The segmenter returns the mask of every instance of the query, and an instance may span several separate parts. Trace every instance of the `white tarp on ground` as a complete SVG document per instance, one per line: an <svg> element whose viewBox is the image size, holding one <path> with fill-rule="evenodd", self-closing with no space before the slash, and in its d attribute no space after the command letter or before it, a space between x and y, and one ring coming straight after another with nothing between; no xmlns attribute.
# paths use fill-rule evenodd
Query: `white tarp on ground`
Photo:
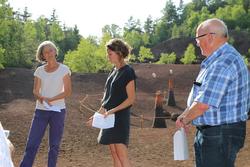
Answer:
<svg viewBox="0 0 250 167"><path fill-rule="evenodd" d="M0 167L14 167L12 160L11 161L11 156L9 147L8 143L7 139L8 140L4 132L1 122L0 123Z"/></svg>

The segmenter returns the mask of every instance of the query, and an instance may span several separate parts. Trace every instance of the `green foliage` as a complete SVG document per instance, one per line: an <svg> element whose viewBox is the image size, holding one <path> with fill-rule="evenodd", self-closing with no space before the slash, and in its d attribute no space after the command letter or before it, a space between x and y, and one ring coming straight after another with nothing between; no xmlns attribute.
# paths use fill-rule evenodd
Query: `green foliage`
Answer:
<svg viewBox="0 0 250 167"><path fill-rule="evenodd" d="M25 67L31 68L33 65L34 60L35 62L35 56L36 49L38 45L38 40L37 42L36 37L37 33L34 25L33 22L29 21L28 21L24 23L23 36L23 42L22 40L21 45L22 61L23 59L22 63L24 67Z"/></svg>
<svg viewBox="0 0 250 167"><path fill-rule="evenodd" d="M247 56L243 56L244 61L247 66L249 66L249 62Z"/></svg>
<svg viewBox="0 0 250 167"><path fill-rule="evenodd" d="M149 42L149 38L148 34L140 32L133 30L132 31L125 33L124 36L125 41L132 47L134 52L136 53L134 54L138 54L140 47L143 46L147 45Z"/></svg>
<svg viewBox="0 0 250 167"><path fill-rule="evenodd" d="M233 45L235 41L233 37L231 36L229 36L229 38L228 42L232 45Z"/></svg>
<svg viewBox="0 0 250 167"><path fill-rule="evenodd" d="M9 5L7 0L0 0L0 36L1 56L1 60L0 64L6 67L24 67L29 68L33 67L35 59L35 54L37 46L44 40L50 40L56 43L57 46L59 46L59 57L61 61L63 60L64 56L63 56L67 51L76 49L80 39L79 31L76 29L71 29L66 27L62 28L57 19L57 17L54 9L53 13L50 19L43 17L38 18L36 21L30 19L31 14L28 12L28 8L26 6L23 12L17 11L13 11L13 8Z"/></svg>
<svg viewBox="0 0 250 167"><path fill-rule="evenodd" d="M133 54L130 54L128 57L128 61L131 62L136 62L137 61L137 57Z"/></svg>
<svg viewBox="0 0 250 167"><path fill-rule="evenodd" d="M4 49L0 47L0 70L3 69L4 69Z"/></svg>
<svg viewBox="0 0 250 167"><path fill-rule="evenodd" d="M59 51L58 60L61 62L63 62L65 54L69 51L72 50L72 51L76 49L80 41L81 37L79 34L79 31L76 25L74 28L64 28L64 37L62 41L58 42L58 45L60 49ZM95 39L94 38L93 36L93 39L94 40L97 40Z"/></svg>
<svg viewBox="0 0 250 167"><path fill-rule="evenodd" d="M180 61L184 64L191 64L195 62L196 58L195 53L195 49L193 45L194 44L189 44L184 54L184 56Z"/></svg>
<svg viewBox="0 0 250 167"><path fill-rule="evenodd" d="M139 55L139 59L141 62L145 62L146 60L150 60L154 58L154 57L150 49L151 48L147 48L143 46L140 47Z"/></svg>
<svg viewBox="0 0 250 167"><path fill-rule="evenodd" d="M97 69L98 72L103 72L108 71L112 68L112 64L108 61L106 54L107 56L106 49L106 44L111 38L111 36L110 35L106 33L107 34L103 34L102 38L99 45L98 46L97 50L96 51L96 57L97 55L96 59Z"/></svg>
<svg viewBox="0 0 250 167"><path fill-rule="evenodd" d="M158 64L174 64L176 61L176 55L173 51L171 54L166 53L162 53L160 59L157 63Z"/></svg>
<svg viewBox="0 0 250 167"><path fill-rule="evenodd" d="M103 34L107 33L113 38L120 38L121 36L121 29L118 25L114 24L110 24L112 25L106 25L102 28L102 32Z"/></svg>
<svg viewBox="0 0 250 167"><path fill-rule="evenodd" d="M31 14L26 6L23 11L16 11L9 5L8 0L0 0L0 44L1 48L0 61L0 65L7 67L33 67L35 51L39 43L45 40L50 40L56 43L59 49L58 61L64 61L64 55L67 53L67 59L65 62L69 63L75 71L85 71L90 72L105 71L109 70L111 66L106 57L106 50L105 45L108 40L112 38L123 38L133 48L130 62L136 62L140 61L144 62L153 59L153 55L148 48L156 45L163 41L173 38L186 37L194 36L198 24L207 19L216 17L222 19L227 25L230 30L245 31L250 32L250 0L193 0L189 3L185 4L180 0L180 5L176 6L173 0L166 0L166 3L162 10L162 17L154 20L150 15L143 24L137 19L130 17L124 27L120 27L114 24L104 26L102 30L103 33L101 38L90 36L82 40L77 26L72 28L61 25L55 9L49 18L42 16L35 20L31 20ZM194 56L183 58L183 63L193 63L195 59L194 54L186 53ZM162 62L168 63L171 56L162 56ZM229 43L234 44L234 39L230 38ZM76 57L84 58L84 60L76 60ZM245 56L250 59L250 53ZM80 45L80 39L82 44Z"/></svg>
<svg viewBox="0 0 250 167"><path fill-rule="evenodd" d="M49 40L57 42L62 41L64 38L64 34L59 24L58 24L54 22L49 26L49 30L50 34L48 38L49 38Z"/></svg>
<svg viewBox="0 0 250 167"><path fill-rule="evenodd" d="M70 67L73 72L95 73L97 72L110 70L112 66L108 61L106 57L106 49L105 45L106 43L110 38L109 34L105 34L107 35L104 35L100 44L101 45L97 45L91 40L82 38L78 47L75 51L69 51L65 56L64 63Z"/></svg>
<svg viewBox="0 0 250 167"><path fill-rule="evenodd" d="M169 23L175 23L178 19L177 11L176 7L172 1L173 0L167 0L166 5L165 3L165 7L162 11L163 15L163 20Z"/></svg>
<svg viewBox="0 0 250 167"><path fill-rule="evenodd" d="M236 5L238 4L230 6L226 6L223 8L219 8L216 12L216 17L223 19L226 23L229 29L235 29L237 27L241 29L245 29L249 28L250 24L250 19L249 21L250 14L245 11L242 7L241 5Z"/></svg>
<svg viewBox="0 0 250 167"><path fill-rule="evenodd" d="M130 17L127 22L126 24L125 22L125 28L124 26L125 35L128 31L129 32L133 31L142 32L141 28L141 24L139 19L134 19L133 16L130 16Z"/></svg>
<svg viewBox="0 0 250 167"><path fill-rule="evenodd" d="M148 16L144 24L144 27L143 27L146 34L152 35L152 34L154 31L154 22L151 16Z"/></svg>
<svg viewBox="0 0 250 167"><path fill-rule="evenodd" d="M171 38L171 34L172 34L171 28L172 26L167 24L165 21L161 20L157 22L155 26L155 30L152 36L152 45L156 45L156 44L165 40L169 38Z"/></svg>
<svg viewBox="0 0 250 167"><path fill-rule="evenodd" d="M78 46L77 50L73 51L69 51L65 56L65 58L64 63L70 67L73 72L96 72L99 70L97 70L95 61L96 59L95 52L97 48L95 45L94 45L89 41L85 39L81 39L80 43Z"/></svg>
<svg viewBox="0 0 250 167"><path fill-rule="evenodd" d="M249 47L247 54L246 52L246 56L249 60L250 58L250 49Z"/></svg>

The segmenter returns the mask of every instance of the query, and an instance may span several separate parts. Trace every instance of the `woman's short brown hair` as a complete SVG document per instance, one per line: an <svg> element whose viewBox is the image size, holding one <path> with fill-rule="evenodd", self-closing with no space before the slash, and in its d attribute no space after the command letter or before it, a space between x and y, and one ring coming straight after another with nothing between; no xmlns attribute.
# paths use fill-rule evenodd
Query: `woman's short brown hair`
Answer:
<svg viewBox="0 0 250 167"><path fill-rule="evenodd" d="M40 62L44 62L45 60L45 59L42 52L43 52L44 47L46 46L50 46L54 48L56 52L56 57L58 54L58 50L56 46L53 42L49 41L45 41L41 43L38 47L36 54L36 60Z"/></svg>
<svg viewBox="0 0 250 167"><path fill-rule="evenodd" d="M106 45L107 49L109 49L117 53L117 54L123 58L126 58L130 53L131 48L130 47L127 43L120 39L111 39Z"/></svg>

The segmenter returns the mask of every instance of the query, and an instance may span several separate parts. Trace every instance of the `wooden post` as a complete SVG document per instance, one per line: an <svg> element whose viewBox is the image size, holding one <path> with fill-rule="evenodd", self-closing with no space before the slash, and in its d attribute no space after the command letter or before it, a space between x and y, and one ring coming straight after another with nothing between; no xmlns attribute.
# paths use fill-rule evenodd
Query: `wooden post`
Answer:
<svg viewBox="0 0 250 167"><path fill-rule="evenodd" d="M165 116L163 108L164 95L163 94L161 91L157 91L156 93L155 102L155 113L153 122L152 127L155 128L166 128Z"/></svg>
<svg viewBox="0 0 250 167"><path fill-rule="evenodd" d="M143 129L143 123L144 119L142 114L140 117L140 121L141 129Z"/></svg>
<svg viewBox="0 0 250 167"><path fill-rule="evenodd" d="M173 76L173 71L174 70L170 69L169 74L168 89L168 95L167 102L168 106L176 106L176 104L174 94L174 82L172 74Z"/></svg>

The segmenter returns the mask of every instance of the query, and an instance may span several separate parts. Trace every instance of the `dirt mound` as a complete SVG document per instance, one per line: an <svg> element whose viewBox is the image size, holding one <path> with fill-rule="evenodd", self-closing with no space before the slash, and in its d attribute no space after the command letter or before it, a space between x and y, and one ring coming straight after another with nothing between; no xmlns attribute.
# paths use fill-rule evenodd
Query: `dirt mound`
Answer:
<svg viewBox="0 0 250 167"><path fill-rule="evenodd" d="M177 63L180 63L180 58L182 58L187 47L191 42L194 46L196 46L196 42L195 42L194 38L188 37L182 37L184 38L179 38L171 39L164 41L151 48L152 53L155 55L156 60L158 60L160 58L160 54L163 53L170 53L174 52L176 54L177 58ZM250 35L248 32L238 31L231 31L230 30L229 35L233 42L233 46L243 55L246 55L250 46L249 47L250 39ZM195 53L197 56L197 63L201 62L204 58L201 54L200 49L197 47L195 47Z"/></svg>
<svg viewBox="0 0 250 167"><path fill-rule="evenodd" d="M194 158L192 145L195 129L191 127L189 138L190 161L173 161L173 152L172 137L175 131L174 122L166 119L167 129L151 129L154 112L154 104L155 92L158 90L167 91L167 87L169 76L169 70L173 69L174 87L174 92L177 106L173 107L165 106L165 109L171 113L178 113L184 110L188 93L199 70L199 65L162 65L140 64L133 65L137 75L137 97L136 102L132 110L132 125L129 149L129 153L133 166L138 167L163 167L167 166L186 167L190 167L194 166ZM84 74L72 73L72 79L73 93L71 97L67 99L67 114L64 134L60 154L58 161L58 167L91 167L102 166L107 167L112 165L112 161L107 147L98 145L96 141L99 130L86 127L84 122L94 113L90 110L98 109L103 92L103 88L106 80L107 74ZM15 146L16 150L13 158L16 167L22 157L30 124L34 111L35 104L32 93L33 81L33 70L11 68L0 71L0 119L5 129L10 129L10 139ZM34 167L42 167L46 166L48 145L48 134L46 133L41 145L35 162ZM250 138L247 137L245 146L239 155L236 166L247 167L250 163L249 153L250 149ZM249 130L250 122L248 122L248 129L247 134L249 137ZM139 117L143 115L143 121Z"/></svg>

